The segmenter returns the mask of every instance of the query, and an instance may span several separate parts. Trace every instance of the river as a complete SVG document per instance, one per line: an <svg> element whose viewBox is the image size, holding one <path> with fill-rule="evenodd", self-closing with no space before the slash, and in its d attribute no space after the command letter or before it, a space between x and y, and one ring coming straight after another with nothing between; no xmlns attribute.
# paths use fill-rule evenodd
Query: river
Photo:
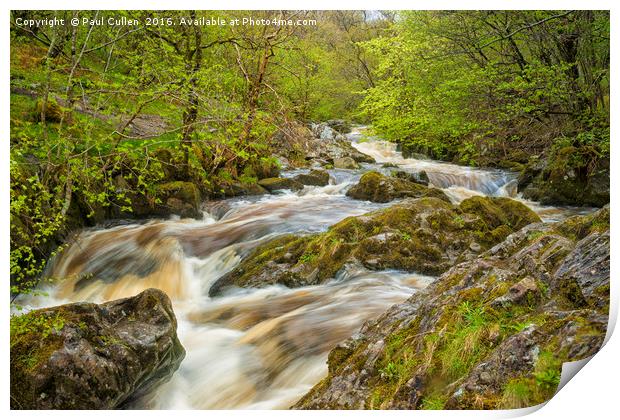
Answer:
<svg viewBox="0 0 620 420"><path fill-rule="evenodd" d="M386 168L384 164L397 165L401 171L425 170L432 185L442 189L455 204L472 195L507 196L523 201L547 221L558 221L570 215L588 212L593 209L547 207L521 199L516 192L516 174L500 170L477 169L436 161L403 158L394 144L363 135L362 130L356 129L348 135L354 147L376 159L377 164L363 164L360 170L330 170L330 185L323 187L306 187L301 191L204 203L204 220L183 219L154 220L143 223L124 223L113 227L86 230L58 257L47 265L47 274L57 281L44 289L45 295L28 297L23 303L28 309L84 300L98 302L132 296L149 287L159 288L170 295L179 324L178 335L188 354L173 378L150 395L134 403L134 408L153 408L162 409L289 408L327 373L327 353L339 342L354 334L366 320L377 316L394 304L403 301L435 279L427 276L395 271L372 272L364 271L346 272L326 284L295 289L277 286L246 290L233 290L218 298L208 297L209 288L217 279L230 270L256 245L269 238L287 232L306 233L323 231L340 220L394 204L379 204L348 199L344 194L367 170L377 170L387 174L396 168ZM286 171L282 176L293 176L305 170Z"/></svg>

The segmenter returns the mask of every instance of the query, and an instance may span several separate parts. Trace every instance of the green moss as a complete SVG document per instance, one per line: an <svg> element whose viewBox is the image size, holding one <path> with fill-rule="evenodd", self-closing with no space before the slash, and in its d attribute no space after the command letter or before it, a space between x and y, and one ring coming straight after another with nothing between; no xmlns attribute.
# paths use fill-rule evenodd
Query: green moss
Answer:
<svg viewBox="0 0 620 420"><path fill-rule="evenodd" d="M446 402L448 398L444 395L438 394L440 395L433 395L423 398L420 408L424 410L443 410Z"/></svg>
<svg viewBox="0 0 620 420"><path fill-rule="evenodd" d="M48 361L52 354L64 345L64 340L60 334L66 324L65 318L59 313L52 314L39 309L20 316L12 316L10 324L10 370L11 392L23 393L31 390L32 373L40 366Z"/></svg>
<svg viewBox="0 0 620 420"><path fill-rule="evenodd" d="M46 122L52 122L59 123L63 117L63 111L56 101L52 99L47 101L46 108ZM39 99L36 103L35 109L33 111L33 119L40 122L43 105L43 101Z"/></svg>
<svg viewBox="0 0 620 420"><path fill-rule="evenodd" d="M494 229L499 227L505 225L509 228L517 230L529 224L542 221L531 209L520 202L503 197L486 197L476 196L467 199L462 202L459 207L465 212L477 214L485 221L490 229Z"/></svg>
<svg viewBox="0 0 620 420"><path fill-rule="evenodd" d="M175 181L157 185L157 191L156 195L166 197L173 196L190 203L200 203L200 192L195 184L189 182L179 181Z"/></svg>
<svg viewBox="0 0 620 420"><path fill-rule="evenodd" d="M355 199L384 203L399 198L412 197L410 198L429 197L434 197L449 202L449 198L439 189L432 188L400 178L387 176L375 171L370 171L362 175L359 182L348 191L347 195Z"/></svg>
<svg viewBox="0 0 620 420"><path fill-rule="evenodd" d="M540 404L550 399L555 393L559 384L561 371L561 361L552 351L546 350L539 354L534 370L531 374L510 380L505 385L498 408L511 409L528 407Z"/></svg>
<svg viewBox="0 0 620 420"><path fill-rule="evenodd" d="M496 201L480 198L458 208L443 200L431 197L424 197L360 216L347 218L329 228L327 232L303 237L291 237L273 240L263 245L253 252L227 277L227 281L242 287L262 285L260 279L270 277L266 283L281 283L294 287L298 285L316 284L335 277L347 261L356 259L371 269L397 269L438 276L455 263L471 255L470 243L475 242L481 244L480 251L484 251L514 231L510 226L520 226L521 222L515 221L518 216L510 213L511 209L522 209L503 200ZM492 221L487 223L488 215L476 213L484 211L495 214L506 223L495 227ZM274 262L281 265L275 271L270 264ZM371 173L370 178L379 176Z"/></svg>
<svg viewBox="0 0 620 420"><path fill-rule="evenodd" d="M514 379L507 382L502 394L499 408L504 409L514 409L528 407L535 405L532 400L533 398L533 394L530 388L530 381L526 379Z"/></svg>
<svg viewBox="0 0 620 420"><path fill-rule="evenodd" d="M298 262L303 264L312 262L313 261L317 258L317 255L313 253L310 253L306 252L299 258Z"/></svg>

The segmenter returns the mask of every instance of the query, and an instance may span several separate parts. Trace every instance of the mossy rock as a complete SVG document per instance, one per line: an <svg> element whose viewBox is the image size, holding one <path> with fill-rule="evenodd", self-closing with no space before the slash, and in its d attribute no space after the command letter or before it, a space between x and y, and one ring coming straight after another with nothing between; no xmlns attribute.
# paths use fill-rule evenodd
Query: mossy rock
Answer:
<svg viewBox="0 0 620 420"><path fill-rule="evenodd" d="M358 164L354 158L347 156L343 157L333 158L333 165L335 168L344 169L359 169L360 165Z"/></svg>
<svg viewBox="0 0 620 420"><path fill-rule="evenodd" d="M449 198L439 189L429 188L423 185L401 178L389 177L375 171L365 173L361 178L359 182L348 190L346 195L355 199L383 203L391 201L395 199L402 198L435 197L449 202Z"/></svg>
<svg viewBox="0 0 620 420"><path fill-rule="evenodd" d="M537 201L547 205L569 205L602 207L610 201L610 162L609 157L602 154L591 146L565 146L554 151L545 159L533 160L523 170L520 178L519 187L525 198Z"/></svg>
<svg viewBox="0 0 620 420"><path fill-rule="evenodd" d="M222 186L224 193L225 197L247 196L251 196L267 194L270 192L264 188L256 183L249 183L233 182Z"/></svg>
<svg viewBox="0 0 620 420"><path fill-rule="evenodd" d="M46 113L45 117L47 122L52 122L57 123L61 121L64 113L62 108L56 101L52 99L48 99L46 107ZM40 99L36 101L35 108L33 111L33 117L35 121L41 121L41 115L43 108L43 100Z"/></svg>
<svg viewBox="0 0 620 420"><path fill-rule="evenodd" d="M413 172L401 171L392 171L391 176L398 178L404 179L411 182L423 185L428 186L430 181L426 172L426 171Z"/></svg>
<svg viewBox="0 0 620 420"><path fill-rule="evenodd" d="M494 229L504 225L512 229L519 229L529 224L541 221L538 215L525 205L518 201L503 197L485 197L475 196L462 201L460 207L464 212L475 213L481 216L487 222L489 229Z"/></svg>
<svg viewBox="0 0 620 420"><path fill-rule="evenodd" d="M301 174L294 177L293 179L298 182L304 185L317 186L325 186L329 184L329 180L330 178L329 174L325 171L321 170L312 170L307 174Z"/></svg>
<svg viewBox="0 0 620 420"><path fill-rule="evenodd" d="M537 223L526 226L478 257L454 266L423 290L415 293L405 302L395 305L379 317L366 323L359 333L339 345L330 352L328 375L291 407L298 409L357 409L370 408L393 409L482 409L523 408L543 403L552 397L559 383L562 363L582 359L594 355L602 345L606 334L609 305L609 212L606 208L592 215L575 217L560 223ZM513 220L514 215L502 215L498 205L491 201L465 204L469 211L478 210L486 214L488 226ZM472 217L474 213L460 213L463 220Z"/></svg>
<svg viewBox="0 0 620 420"><path fill-rule="evenodd" d="M182 217L200 217L201 194L198 188L194 183L182 181L168 182L170 183L159 184L156 188L156 196L162 201L163 205L157 207L163 207L163 209L155 210L160 213L168 211L173 214L176 214Z"/></svg>
<svg viewBox="0 0 620 420"><path fill-rule="evenodd" d="M240 265L218 280L211 288L210 295L221 294L227 287L261 287L272 284L282 284L291 288L322 283L337 276L347 263L360 263L368 269L398 269L430 275L439 275L456 263L472 257L488 249L525 224L529 219L523 216L527 209L522 203L484 198L475 205L460 207L435 197L426 197L417 199L407 199L397 205L356 217L349 217L330 227L328 232L304 236L286 235L261 245L242 261ZM539 221L536 216L530 220Z"/></svg>
<svg viewBox="0 0 620 420"><path fill-rule="evenodd" d="M121 408L133 399L151 391L171 378L185 356L185 352L176 334L177 324L169 298L160 290L149 289L136 296L102 304L77 303L36 310L24 315L12 317L10 355L11 380L10 399L11 409L108 409Z"/></svg>
<svg viewBox="0 0 620 420"><path fill-rule="evenodd" d="M259 185L267 190L271 193L281 190L288 190L297 191L303 189L303 184L297 181L290 178L266 178L258 181L258 185Z"/></svg>

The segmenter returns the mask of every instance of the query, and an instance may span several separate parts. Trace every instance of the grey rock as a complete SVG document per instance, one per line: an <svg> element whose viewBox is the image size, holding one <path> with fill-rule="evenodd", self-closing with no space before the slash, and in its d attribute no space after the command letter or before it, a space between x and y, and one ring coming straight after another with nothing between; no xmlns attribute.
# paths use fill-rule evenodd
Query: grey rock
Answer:
<svg viewBox="0 0 620 420"><path fill-rule="evenodd" d="M169 299L161 290L149 289L136 296L100 304L86 303L76 303L38 310L24 316L56 320L54 329L45 334L41 330L11 334L11 409L111 409L125 406L171 378L185 356L185 352L176 334L177 322Z"/></svg>

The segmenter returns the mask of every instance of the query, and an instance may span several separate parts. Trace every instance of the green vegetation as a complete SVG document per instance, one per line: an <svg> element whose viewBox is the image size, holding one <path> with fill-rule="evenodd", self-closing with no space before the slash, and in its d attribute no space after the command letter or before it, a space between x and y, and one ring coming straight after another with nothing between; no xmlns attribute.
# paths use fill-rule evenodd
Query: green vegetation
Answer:
<svg viewBox="0 0 620 420"><path fill-rule="evenodd" d="M24 371L30 371L34 369L48 358L50 354L60 346L61 342L58 335L65 326L66 321L61 313L51 314L39 311L33 311L23 315L15 315L11 316L10 325L10 339L11 363L14 364Z"/></svg>
<svg viewBox="0 0 620 420"><path fill-rule="evenodd" d="M252 17L307 21L305 25L218 25L152 24L156 22L219 18L228 21L248 15L243 11L13 11L11 17L11 280L14 294L35 288L46 261L74 230L115 218L165 216L173 212L188 217L198 217L202 198L265 193L256 182L277 177L281 165L275 156L285 150L290 163L305 164L305 153L298 143L302 123L336 118L372 124L372 131L402 145L404 154L416 152L473 165L503 166L522 171L523 183L535 186L525 193L528 198L574 204L604 205L608 199L609 109L609 13L604 11L430 11L386 12L341 11L253 11ZM15 24L18 19L55 18L88 20L126 17L140 22L137 27L114 25L43 26L35 30ZM394 185L389 195L376 190L372 199L380 201L415 193L417 187ZM184 188L170 189L184 181ZM493 233L499 238L506 229Z"/></svg>
<svg viewBox="0 0 620 420"><path fill-rule="evenodd" d="M441 159L456 160L466 164L511 166L511 162L527 163L529 157L547 151L555 156L571 149L570 161L556 160L560 164L593 171L599 159L609 154L609 13L604 11L412 11L400 13L400 18L384 35L363 43L364 47L377 58L376 85L367 92L360 110L380 136L402 143L404 151L419 152Z"/></svg>
<svg viewBox="0 0 620 420"><path fill-rule="evenodd" d="M242 11L15 11L11 15L11 277L14 294L35 288L47 260L75 229L114 218L164 216L173 212L186 216L197 216L201 199L263 190L255 186L259 179L277 176L279 163L273 154L281 152L273 138L295 139L296 121L350 118L362 97L361 91L373 85L371 57L358 43L370 39L390 24L390 19L370 19L364 11L309 12L252 12L252 18L310 21L308 25L224 25L214 26L179 24L181 18L190 21L215 18L228 21L249 15ZM86 24L31 27L16 24L23 19L86 19ZM139 25L96 25L88 20L113 18L137 19Z"/></svg>
<svg viewBox="0 0 620 420"><path fill-rule="evenodd" d="M506 409L527 407L543 403L551 398L555 393L559 384L561 371L561 360L551 352L546 351L539 354L534 370L531 375L510 380L506 385L503 392L500 403L500 407Z"/></svg>

